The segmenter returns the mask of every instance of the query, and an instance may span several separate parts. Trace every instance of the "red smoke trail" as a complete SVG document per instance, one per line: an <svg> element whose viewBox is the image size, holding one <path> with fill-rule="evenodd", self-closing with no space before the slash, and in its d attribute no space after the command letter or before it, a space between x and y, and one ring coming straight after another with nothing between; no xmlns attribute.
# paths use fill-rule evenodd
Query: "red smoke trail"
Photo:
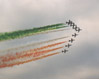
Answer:
<svg viewBox="0 0 99 79"><path fill-rule="evenodd" d="M29 60L21 62L17 62L12 64L4 64L0 65L0 68L9 67L13 67L11 66L22 64L26 63L37 60L51 56L58 54L60 53L58 52L50 54L47 55L44 55L40 57L39 57Z"/></svg>
<svg viewBox="0 0 99 79"><path fill-rule="evenodd" d="M27 47L31 46L35 46L46 43L52 42L63 39L70 37L68 36L64 36L66 37L62 37L50 40L37 43L29 44L25 46L21 46L17 48L12 48L5 50L0 51L0 53L10 51L17 50Z"/></svg>
<svg viewBox="0 0 99 79"><path fill-rule="evenodd" d="M33 50L36 50L34 51L44 49L50 47L51 47L64 43L68 42L67 41L63 41L63 42L56 43L49 45L41 47Z"/></svg>
<svg viewBox="0 0 99 79"><path fill-rule="evenodd" d="M30 56L33 55L34 57L40 54L39 53L35 53L36 52L39 50L39 51L43 49L49 48L49 47L53 47L53 46L59 45L66 42L67 41L59 42L59 43L54 43L54 44L51 44L46 46L43 46L39 48L33 49L27 51L19 52L19 53L17 53L14 56L10 54L7 54L8 55L2 56L0 57L0 59L2 59L3 62L7 61L6 62L11 60L14 60L18 58L22 58L26 56ZM43 51L44 52L44 51ZM34 53L34 54L33 54Z"/></svg>
<svg viewBox="0 0 99 79"><path fill-rule="evenodd" d="M10 61L21 58L33 56L31 57L38 57L39 56L50 52L53 51L63 48L64 47L59 47L57 48L47 50L39 51L38 51L31 53L27 54L29 53L27 53L21 56L18 56L17 58L13 56L9 56L11 57L8 59L6 58L2 60L3 63L6 62Z"/></svg>
<svg viewBox="0 0 99 79"><path fill-rule="evenodd" d="M17 65L23 63L29 60L30 59L27 60L27 58L34 57L31 59L36 59L34 58L38 59L38 57L42 56L42 55L50 52L53 51L63 48L64 47L60 47L56 48L48 50L37 52L36 51L33 55L31 54L32 55L27 55L22 58L25 58L24 61L20 61L21 59L19 57L20 60L15 60L13 63L13 60L11 64L11 61L6 61L8 62L5 61L1 62L2 64L1 63L0 68L5 67L7 67Z"/></svg>

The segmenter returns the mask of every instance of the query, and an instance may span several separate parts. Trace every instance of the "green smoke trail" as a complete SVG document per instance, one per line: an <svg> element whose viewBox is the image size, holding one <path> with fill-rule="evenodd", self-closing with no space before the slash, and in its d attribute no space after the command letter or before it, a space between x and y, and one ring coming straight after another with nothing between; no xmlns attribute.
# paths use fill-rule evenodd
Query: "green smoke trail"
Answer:
<svg viewBox="0 0 99 79"><path fill-rule="evenodd" d="M68 27L69 26L63 26L66 24L60 23L59 24L55 24L41 27L31 29L23 30L16 31L10 32L0 33L0 41L11 40L11 39L22 38L24 37L33 35L42 33L46 32L57 29Z"/></svg>

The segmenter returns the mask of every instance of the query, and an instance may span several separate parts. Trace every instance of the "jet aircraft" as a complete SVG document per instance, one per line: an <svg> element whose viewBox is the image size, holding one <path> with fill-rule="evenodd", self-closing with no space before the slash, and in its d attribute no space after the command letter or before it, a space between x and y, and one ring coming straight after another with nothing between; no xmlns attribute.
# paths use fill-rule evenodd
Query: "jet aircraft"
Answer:
<svg viewBox="0 0 99 79"><path fill-rule="evenodd" d="M75 37L79 34L73 33L75 34L72 34L73 37Z"/></svg>
<svg viewBox="0 0 99 79"><path fill-rule="evenodd" d="M70 41L69 39L69 42L73 43L73 41L75 41L72 37Z"/></svg>
<svg viewBox="0 0 99 79"><path fill-rule="evenodd" d="M72 21L70 19L68 23L67 21L66 24L71 25L72 23Z"/></svg>
<svg viewBox="0 0 99 79"><path fill-rule="evenodd" d="M81 32L79 31L83 30L78 27L79 28L75 30L79 32Z"/></svg>
<svg viewBox="0 0 99 79"><path fill-rule="evenodd" d="M68 47L68 48L72 45L70 44L64 46L67 47Z"/></svg>
<svg viewBox="0 0 99 79"><path fill-rule="evenodd" d="M63 52L61 53L65 53L69 51L65 49L61 51Z"/></svg>

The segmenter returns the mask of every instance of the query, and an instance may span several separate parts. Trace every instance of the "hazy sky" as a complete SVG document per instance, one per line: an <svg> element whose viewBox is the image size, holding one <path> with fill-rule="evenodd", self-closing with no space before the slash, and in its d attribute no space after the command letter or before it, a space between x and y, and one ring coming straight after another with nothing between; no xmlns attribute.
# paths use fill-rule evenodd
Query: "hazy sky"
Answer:
<svg viewBox="0 0 99 79"><path fill-rule="evenodd" d="M0 0L0 32L3 32L16 30L21 29L25 29L42 26L44 25L57 23L60 22L64 22L69 19L73 20L76 24L84 30L80 33L80 34L76 40L76 41L70 49L70 51L66 54L62 54L54 56L40 60L32 62L26 64L13 67L9 68L0 69L0 79L45 79L67 79L65 78L72 79L99 79L99 44L98 46L99 40L99 0Z"/></svg>

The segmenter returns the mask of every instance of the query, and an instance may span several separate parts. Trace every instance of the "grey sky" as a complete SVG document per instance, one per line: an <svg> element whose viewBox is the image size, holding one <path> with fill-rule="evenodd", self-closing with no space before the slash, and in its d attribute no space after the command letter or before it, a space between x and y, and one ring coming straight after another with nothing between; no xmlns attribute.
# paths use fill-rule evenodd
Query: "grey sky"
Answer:
<svg viewBox="0 0 99 79"><path fill-rule="evenodd" d="M9 68L0 69L0 79L45 79L67 79L65 78L72 79L99 79L99 47L98 43L99 37L98 38L99 30L99 5L99 0L0 0L0 32L11 31L13 30L24 29L35 27L37 26L38 27L44 25L56 23L60 22L64 22L69 19L73 20L74 22L78 24L78 26L82 28L83 30L77 38L70 50L67 54L62 54L54 56L40 60L32 62L26 64L13 67Z"/></svg>

